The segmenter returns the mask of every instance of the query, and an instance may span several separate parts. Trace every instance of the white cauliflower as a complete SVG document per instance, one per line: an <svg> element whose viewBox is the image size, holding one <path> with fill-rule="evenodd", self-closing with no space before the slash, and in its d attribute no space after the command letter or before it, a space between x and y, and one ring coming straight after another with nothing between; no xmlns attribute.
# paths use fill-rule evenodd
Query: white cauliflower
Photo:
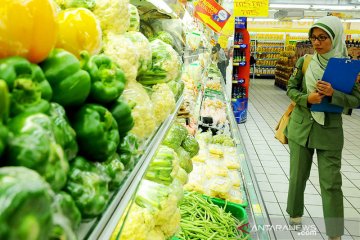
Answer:
<svg viewBox="0 0 360 240"><path fill-rule="evenodd" d="M172 194L170 194L168 198L160 203L161 205L161 207L158 213L154 215L155 221L155 225L163 225L168 223L170 217L176 212L178 203L178 198L176 195Z"/></svg>
<svg viewBox="0 0 360 240"><path fill-rule="evenodd" d="M130 22L130 25L128 31L139 31L140 27L140 18L139 13L137 7L131 4L127 5L129 6Z"/></svg>
<svg viewBox="0 0 360 240"><path fill-rule="evenodd" d="M164 234L160 228L156 227L148 234L148 235L146 239L147 240L166 240L166 238Z"/></svg>
<svg viewBox="0 0 360 240"><path fill-rule="evenodd" d="M105 37L104 46L104 53L110 57L118 64L123 71L125 75L127 81L135 81L137 75L139 64L139 54L138 50L134 44L124 35L110 33Z"/></svg>
<svg viewBox="0 0 360 240"><path fill-rule="evenodd" d="M143 86L135 81L130 81L132 82L128 82L122 95L123 98L128 102L132 102L136 103L135 107L132 110L132 115L134 119L134 126L131 131L134 134L140 139L144 139L150 136L153 132L157 126L156 121L154 114L153 105L146 91Z"/></svg>
<svg viewBox="0 0 360 240"><path fill-rule="evenodd" d="M139 55L139 66L138 70L139 74L147 71L147 70L151 68L152 60L152 53L150 43L148 39L141 33L139 32L131 31L124 34L134 45L136 48Z"/></svg>
<svg viewBox="0 0 360 240"><path fill-rule="evenodd" d="M146 240L149 234L154 228L155 227L153 217L149 211L148 209L139 207L138 205L134 203L129 212L124 226L119 239L122 240Z"/></svg>
<svg viewBox="0 0 360 240"><path fill-rule="evenodd" d="M172 236L180 229L180 225L181 215L180 208L177 208L175 212L168 220L166 224L160 226L160 228L167 239L168 238Z"/></svg>
<svg viewBox="0 0 360 240"><path fill-rule="evenodd" d="M170 88L166 83L161 83L163 84L157 84L152 87L153 92L151 96L151 100L153 104L154 108L154 112L156 120L159 125L170 115L175 108L176 103L175 102L175 98L173 93Z"/></svg>
<svg viewBox="0 0 360 240"><path fill-rule="evenodd" d="M104 34L112 33L119 34L125 33L128 29L130 25L130 17L128 5L130 0L97 0L95 7L93 11L99 20Z"/></svg>

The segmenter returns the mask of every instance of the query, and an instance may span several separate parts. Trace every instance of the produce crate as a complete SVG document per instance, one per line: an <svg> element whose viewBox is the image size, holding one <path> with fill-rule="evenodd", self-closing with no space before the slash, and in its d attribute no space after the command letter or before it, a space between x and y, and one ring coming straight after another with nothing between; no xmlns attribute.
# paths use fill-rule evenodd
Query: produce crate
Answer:
<svg viewBox="0 0 360 240"><path fill-rule="evenodd" d="M203 195L203 197L211 200L211 202L220 207L224 207L226 204L225 210L226 212L230 212L233 216L242 222L243 222L243 226L238 226L239 231L243 231L245 236L248 236L251 229L249 225L248 216L245 209L242 205L227 201L217 198L210 197L205 195ZM170 239L173 240L180 240L178 237L174 236Z"/></svg>

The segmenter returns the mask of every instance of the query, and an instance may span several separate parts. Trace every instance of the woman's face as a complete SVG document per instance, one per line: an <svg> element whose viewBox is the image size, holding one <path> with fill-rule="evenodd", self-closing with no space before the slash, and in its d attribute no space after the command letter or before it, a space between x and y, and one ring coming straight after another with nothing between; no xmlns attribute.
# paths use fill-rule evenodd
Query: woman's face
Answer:
<svg viewBox="0 0 360 240"><path fill-rule="evenodd" d="M310 37L311 42L314 49L318 54L324 54L328 52L332 49L332 44L331 39L327 33L323 30L319 28L314 28Z"/></svg>

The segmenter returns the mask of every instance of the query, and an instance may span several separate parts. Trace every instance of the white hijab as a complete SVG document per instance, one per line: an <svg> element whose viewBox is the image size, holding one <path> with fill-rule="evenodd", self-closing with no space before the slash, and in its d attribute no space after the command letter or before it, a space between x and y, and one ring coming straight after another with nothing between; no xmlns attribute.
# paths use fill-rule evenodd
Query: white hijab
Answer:
<svg viewBox="0 0 360 240"><path fill-rule="evenodd" d="M308 93L314 92L316 88L316 83L318 79L322 79L324 72L330 58L335 57L340 58L344 58L348 56L347 50L345 42L345 36L342 23L339 18L332 16L327 16L320 19L310 28L309 33L309 37L311 36L313 28L319 28L325 31L330 37L332 44L332 49L328 52L324 54L319 54L315 52L310 63L308 68L305 74L305 79ZM325 120L325 116L324 112L310 112L317 123L324 125Z"/></svg>

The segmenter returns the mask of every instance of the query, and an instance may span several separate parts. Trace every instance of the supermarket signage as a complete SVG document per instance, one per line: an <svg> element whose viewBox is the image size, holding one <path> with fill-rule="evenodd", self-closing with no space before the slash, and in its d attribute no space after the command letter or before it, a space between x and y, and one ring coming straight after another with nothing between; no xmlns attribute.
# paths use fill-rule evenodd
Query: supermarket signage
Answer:
<svg viewBox="0 0 360 240"><path fill-rule="evenodd" d="M195 11L194 16L200 20L217 33L220 33L222 29L225 25L229 18L230 18L231 14L227 11L220 5L214 0L199 0L196 5L195 7Z"/></svg>
<svg viewBox="0 0 360 240"><path fill-rule="evenodd" d="M269 4L269 0L234 0L234 14L235 16L248 17L268 17Z"/></svg>

